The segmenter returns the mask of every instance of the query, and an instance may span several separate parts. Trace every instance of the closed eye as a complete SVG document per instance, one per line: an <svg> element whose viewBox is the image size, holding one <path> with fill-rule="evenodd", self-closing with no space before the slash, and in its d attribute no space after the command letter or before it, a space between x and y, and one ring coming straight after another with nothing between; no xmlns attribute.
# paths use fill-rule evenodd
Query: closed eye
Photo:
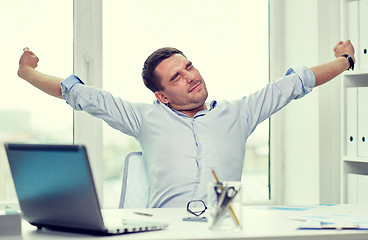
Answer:
<svg viewBox="0 0 368 240"><path fill-rule="evenodd" d="M170 81L173 81L178 79L179 73L178 72L174 74L170 79Z"/></svg>
<svg viewBox="0 0 368 240"><path fill-rule="evenodd" d="M170 78L170 82L177 81L180 79L180 76L179 72L177 72ZM192 63L193 62L188 62L186 65L185 69L188 71L190 71L194 69L194 67Z"/></svg>
<svg viewBox="0 0 368 240"><path fill-rule="evenodd" d="M194 67L192 63L193 62L188 62L186 66L187 71L188 70L192 70Z"/></svg>

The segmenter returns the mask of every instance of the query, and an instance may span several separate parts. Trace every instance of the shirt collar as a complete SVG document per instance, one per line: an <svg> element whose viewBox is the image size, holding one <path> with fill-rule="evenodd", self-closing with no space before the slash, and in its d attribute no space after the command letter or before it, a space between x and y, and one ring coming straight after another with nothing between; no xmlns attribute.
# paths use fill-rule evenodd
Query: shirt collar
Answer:
<svg viewBox="0 0 368 240"><path fill-rule="evenodd" d="M206 105L208 110L203 110L198 112L194 117L194 118L197 117L205 115L206 113L214 109L217 105L217 101L215 100L212 101L212 102L208 104L207 102ZM164 104L160 102L157 100L155 101L159 103L160 104L162 104L169 108L175 113L179 116L188 117L188 116L184 114L177 110L170 108L168 104Z"/></svg>
<svg viewBox="0 0 368 240"><path fill-rule="evenodd" d="M217 105L217 101L215 100L214 100L210 103L209 107L209 111L213 110Z"/></svg>

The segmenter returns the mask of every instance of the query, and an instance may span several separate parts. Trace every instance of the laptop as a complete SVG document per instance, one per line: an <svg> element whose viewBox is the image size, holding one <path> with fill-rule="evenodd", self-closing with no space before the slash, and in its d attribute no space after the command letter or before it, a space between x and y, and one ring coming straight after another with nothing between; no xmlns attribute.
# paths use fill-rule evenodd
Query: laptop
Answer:
<svg viewBox="0 0 368 240"><path fill-rule="evenodd" d="M55 230L86 233L100 235L111 235L165 229L169 224L163 223L133 221L126 219L119 221L119 226L108 226L109 220L103 218L101 211L85 146L81 145L56 145L34 144L18 144L6 143L5 147L15 187L23 217L26 221L42 230L43 227Z"/></svg>

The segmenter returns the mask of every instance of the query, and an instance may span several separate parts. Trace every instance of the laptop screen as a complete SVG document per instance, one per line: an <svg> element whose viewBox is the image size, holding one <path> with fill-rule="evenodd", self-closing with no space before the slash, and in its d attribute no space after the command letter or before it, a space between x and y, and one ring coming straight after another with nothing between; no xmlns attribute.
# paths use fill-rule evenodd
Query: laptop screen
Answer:
<svg viewBox="0 0 368 240"><path fill-rule="evenodd" d="M85 147L76 145L50 145L28 144L4 144L7 154L19 202L24 218L32 224L40 226L55 226L88 229L104 229L98 200L89 164Z"/></svg>

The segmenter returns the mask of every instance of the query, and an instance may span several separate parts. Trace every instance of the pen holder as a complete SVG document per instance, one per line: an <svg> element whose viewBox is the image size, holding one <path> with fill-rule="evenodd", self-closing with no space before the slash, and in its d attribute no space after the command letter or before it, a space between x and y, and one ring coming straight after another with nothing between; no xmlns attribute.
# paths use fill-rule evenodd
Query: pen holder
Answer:
<svg viewBox="0 0 368 240"><path fill-rule="evenodd" d="M241 191L242 187L242 183L233 181L226 182L218 183L217 182L209 183L208 190L208 202L207 200L208 208L208 222L210 230L222 230L237 231L242 230L242 195Z"/></svg>

